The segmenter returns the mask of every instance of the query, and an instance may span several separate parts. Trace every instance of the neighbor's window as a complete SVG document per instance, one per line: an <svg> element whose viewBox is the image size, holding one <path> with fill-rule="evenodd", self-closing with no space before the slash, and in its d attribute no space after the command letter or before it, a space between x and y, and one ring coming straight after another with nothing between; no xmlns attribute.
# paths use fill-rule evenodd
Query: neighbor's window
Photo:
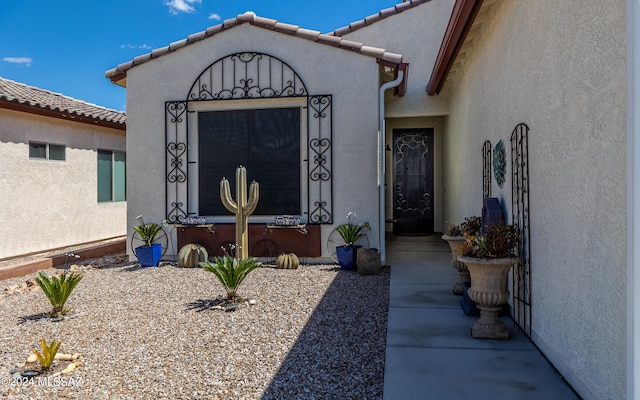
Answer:
<svg viewBox="0 0 640 400"><path fill-rule="evenodd" d="M66 146L62 145L42 143L36 142L29 142L29 157L37 159L44 159L60 161L64 161L66 158Z"/></svg>
<svg viewBox="0 0 640 400"><path fill-rule="evenodd" d="M49 144L48 147L49 152L48 155L48 159L51 160L55 160L64 161L66 157L65 156L65 151L66 149L64 145L59 145Z"/></svg>
<svg viewBox="0 0 640 400"><path fill-rule="evenodd" d="M230 181L232 195L236 201L235 171L238 166L243 165L247 168L247 185L254 180L260 184L259 202L253 215L279 215L288 214L297 215L301 213L300 172L301 167L300 144L300 108L272 108L206 112L199 112L198 117L198 129L199 151L198 155L199 175L199 215L230 215L221 203L219 186L223 176Z"/></svg>
<svg viewBox="0 0 640 400"><path fill-rule="evenodd" d="M98 173L98 202L122 201L126 201L126 154L123 152L98 150L98 163L97 167Z"/></svg>

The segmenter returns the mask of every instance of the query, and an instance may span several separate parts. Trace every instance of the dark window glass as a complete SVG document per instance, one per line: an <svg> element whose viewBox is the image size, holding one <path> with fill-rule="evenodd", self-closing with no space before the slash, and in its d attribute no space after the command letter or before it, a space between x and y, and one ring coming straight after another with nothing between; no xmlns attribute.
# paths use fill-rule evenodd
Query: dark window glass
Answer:
<svg viewBox="0 0 640 400"><path fill-rule="evenodd" d="M29 157L32 158L41 158L46 159L46 144L44 143L39 143L29 142Z"/></svg>
<svg viewBox="0 0 640 400"><path fill-rule="evenodd" d="M126 201L126 154L123 152L113 152L114 160L113 170L114 188L114 201Z"/></svg>
<svg viewBox="0 0 640 400"><path fill-rule="evenodd" d="M112 178L112 152L108 151L98 151L98 163L97 167L98 173L98 202L112 201L112 189L113 185Z"/></svg>
<svg viewBox="0 0 640 400"><path fill-rule="evenodd" d="M98 150L98 163L97 167L98 173L98 202L117 201L126 201L126 152L106 151Z"/></svg>
<svg viewBox="0 0 640 400"><path fill-rule="evenodd" d="M260 183L260 199L256 210L253 215L267 215L300 214L301 207L300 202L300 108L276 108L274 109L262 109L207 112L200 112L198 116L199 130L199 215L230 215L221 203L219 189L221 177L226 177L230 181L231 191L235 202L236 196L235 170L238 166L243 165L247 168L247 184L254 180Z"/></svg>
<svg viewBox="0 0 640 400"><path fill-rule="evenodd" d="M66 149L64 145L59 145L49 144L49 160L54 160L63 161L67 158L65 156L65 151Z"/></svg>

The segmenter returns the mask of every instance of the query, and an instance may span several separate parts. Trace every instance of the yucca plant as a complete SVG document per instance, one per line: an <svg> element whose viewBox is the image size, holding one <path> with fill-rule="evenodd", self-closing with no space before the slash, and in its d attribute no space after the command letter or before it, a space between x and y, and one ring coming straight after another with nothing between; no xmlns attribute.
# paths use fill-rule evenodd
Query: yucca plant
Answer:
<svg viewBox="0 0 640 400"><path fill-rule="evenodd" d="M37 276L34 280L43 291L49 300L53 308L49 313L53 317L58 317L67 313L68 309L63 308L65 303L73 290L82 278L83 275L76 273L71 273L63 272L59 277L54 275L50 277L41 271L38 278Z"/></svg>
<svg viewBox="0 0 640 400"><path fill-rule="evenodd" d="M251 272L262 265L254 258L247 258L240 260L230 256L226 255L222 257L215 257L214 262L206 261L199 264L205 270L214 273L226 291L228 300L235 302L237 297L237 290L239 286L248 275Z"/></svg>
<svg viewBox="0 0 640 400"><path fill-rule="evenodd" d="M51 345L47 345L46 341L42 338L41 343L42 353L34 349L34 351L43 369L47 369L50 368L55 358L55 356L62 342L51 341Z"/></svg>

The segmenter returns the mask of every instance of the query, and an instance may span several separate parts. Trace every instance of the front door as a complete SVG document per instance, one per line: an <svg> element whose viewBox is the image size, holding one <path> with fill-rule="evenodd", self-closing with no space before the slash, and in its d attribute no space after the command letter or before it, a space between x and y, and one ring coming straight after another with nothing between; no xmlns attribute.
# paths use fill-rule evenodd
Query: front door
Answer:
<svg viewBox="0 0 640 400"><path fill-rule="evenodd" d="M434 228L433 189L434 185L433 170L434 128L415 128L413 129L393 129L394 174L393 217L396 221L394 230L396 234L417 235L433 234Z"/></svg>

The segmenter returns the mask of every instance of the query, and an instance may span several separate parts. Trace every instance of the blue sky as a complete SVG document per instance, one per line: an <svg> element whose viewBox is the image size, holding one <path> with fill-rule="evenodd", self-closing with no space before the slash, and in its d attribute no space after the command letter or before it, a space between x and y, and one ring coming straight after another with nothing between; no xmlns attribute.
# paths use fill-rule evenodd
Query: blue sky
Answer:
<svg viewBox="0 0 640 400"><path fill-rule="evenodd" d="M0 76L9 79L117 110L126 110L126 90L111 83L104 75L106 71L139 55L149 53L152 49L162 47L250 10L261 16L323 32L328 32L393 6L402 0L324 0L320 1L298 0L48 0L0 0Z"/></svg>

